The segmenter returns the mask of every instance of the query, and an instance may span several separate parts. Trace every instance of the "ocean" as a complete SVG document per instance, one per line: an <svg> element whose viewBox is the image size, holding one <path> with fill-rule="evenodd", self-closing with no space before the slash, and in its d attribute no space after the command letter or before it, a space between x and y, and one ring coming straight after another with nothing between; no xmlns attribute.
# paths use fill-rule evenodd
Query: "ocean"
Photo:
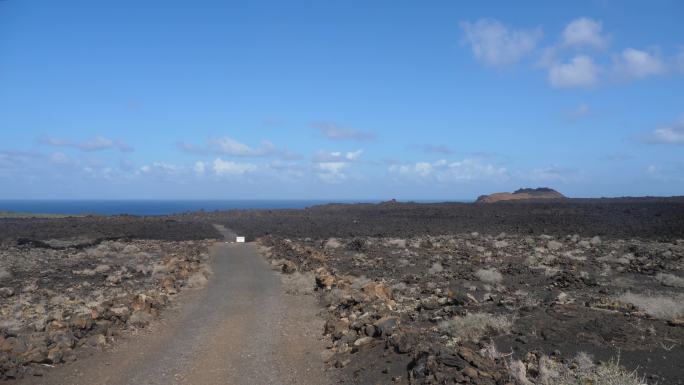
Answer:
<svg viewBox="0 0 684 385"><path fill-rule="evenodd" d="M118 215L122 214L137 215L164 215L203 210L208 211L236 209L269 209L302 208L329 203L376 203L380 201L311 200L0 200L0 212L9 212L43 214L60 214L83 215L91 214L106 215Z"/></svg>

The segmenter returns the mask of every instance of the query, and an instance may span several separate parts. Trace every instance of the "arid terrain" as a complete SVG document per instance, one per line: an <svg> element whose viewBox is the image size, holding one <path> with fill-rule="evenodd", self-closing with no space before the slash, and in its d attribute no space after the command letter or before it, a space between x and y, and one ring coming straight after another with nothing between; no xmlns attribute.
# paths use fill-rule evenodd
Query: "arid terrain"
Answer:
<svg viewBox="0 0 684 385"><path fill-rule="evenodd" d="M154 322L184 289L212 290L212 266L218 266L208 251L223 236L212 224L220 224L256 242L264 258L282 274L283 286L269 283L269 290L284 290L289 295L313 298L320 306L321 327L314 332L325 343L313 354L338 383L361 384L646 384L684 384L684 248L684 198L625 199L475 204L427 204L329 205L300 210L251 210L188 214L164 218L98 217L47 219L0 219L0 313L0 372L5 379L51 375L52 366L72 365L80 348L110 349L120 337ZM298 312L294 307L277 313L284 320ZM223 365L230 364L207 357L201 362ZM264 306L262 299L249 306ZM279 333L277 324L267 329Z"/></svg>

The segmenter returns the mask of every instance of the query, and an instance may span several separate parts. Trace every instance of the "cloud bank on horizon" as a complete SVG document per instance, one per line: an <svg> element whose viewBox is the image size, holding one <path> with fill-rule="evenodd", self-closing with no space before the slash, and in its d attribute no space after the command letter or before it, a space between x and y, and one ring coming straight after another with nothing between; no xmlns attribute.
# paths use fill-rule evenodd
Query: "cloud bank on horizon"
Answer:
<svg viewBox="0 0 684 385"><path fill-rule="evenodd" d="M416 4L398 8L390 2L292 5L269 3L269 7L212 5L194 9L170 3L164 10L141 4L134 17L121 10L136 3L125 1L120 8L105 4L83 6L68 1L42 9L26 2L0 3L0 184L0 198L178 198L463 199L494 191L549 185L571 196L684 195L684 28L676 16L684 13L684 5L674 1L625 6L622 2L583 3L551 6L502 4L496 13L473 5L464 10L446 0L427 10ZM132 28L123 32L117 27L124 21ZM49 21L59 17L66 19L58 25Z"/></svg>

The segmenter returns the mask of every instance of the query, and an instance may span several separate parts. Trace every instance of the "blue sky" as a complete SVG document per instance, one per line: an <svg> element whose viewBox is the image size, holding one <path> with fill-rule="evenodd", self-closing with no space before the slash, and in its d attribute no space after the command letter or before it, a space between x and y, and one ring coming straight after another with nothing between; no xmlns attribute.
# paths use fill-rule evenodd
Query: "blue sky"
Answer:
<svg viewBox="0 0 684 385"><path fill-rule="evenodd" d="M140 198L465 199L495 191L507 191L526 186L550 186L571 196L682 195L684 185L684 2L672 1L481 2L469 5L453 1L412 2L406 1L252 1L248 2L0 0L0 198Z"/></svg>

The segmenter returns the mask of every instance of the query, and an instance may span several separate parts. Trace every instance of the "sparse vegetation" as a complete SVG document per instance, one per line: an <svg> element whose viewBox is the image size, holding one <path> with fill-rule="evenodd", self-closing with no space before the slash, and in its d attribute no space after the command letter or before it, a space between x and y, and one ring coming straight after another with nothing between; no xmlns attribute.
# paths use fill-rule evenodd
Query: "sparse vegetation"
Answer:
<svg viewBox="0 0 684 385"><path fill-rule="evenodd" d="M441 263L437 262L435 262L428 271L429 274L434 274L442 272L444 269Z"/></svg>
<svg viewBox="0 0 684 385"><path fill-rule="evenodd" d="M208 278L211 274L211 269L207 264L199 271L194 273L189 277L187 282L187 286L191 288L201 288L205 286L208 282Z"/></svg>
<svg viewBox="0 0 684 385"><path fill-rule="evenodd" d="M286 292L290 294L310 294L314 292L315 286L315 276L313 272L295 272L291 274L285 274L281 275L282 280L285 286Z"/></svg>
<svg viewBox="0 0 684 385"><path fill-rule="evenodd" d="M405 239L393 238L395 239L391 239L387 240L386 244L389 246L391 246L399 248L406 248L407 243Z"/></svg>
<svg viewBox="0 0 684 385"><path fill-rule="evenodd" d="M589 355L581 351L576 357L572 365L565 365L555 361L545 356L541 357L539 361L538 377L535 383L546 385L581 385L585 384L600 385L647 385L646 381L638 376L635 371L628 371L619 365L618 360L612 360L595 366ZM519 366L513 374L517 374L520 370Z"/></svg>
<svg viewBox="0 0 684 385"><path fill-rule="evenodd" d="M665 273L660 273L655 276L655 280L661 283L662 285L672 287L684 288L684 278L677 276L673 274Z"/></svg>
<svg viewBox="0 0 684 385"><path fill-rule="evenodd" d="M490 284L497 284L501 282L503 278L502 274L498 272L498 270L494 268L488 269L480 269L475 272L475 276L481 281Z"/></svg>
<svg viewBox="0 0 684 385"><path fill-rule="evenodd" d="M338 239L334 238L329 238L325 243L325 248L331 249L335 249L341 247L342 245L340 241Z"/></svg>
<svg viewBox="0 0 684 385"><path fill-rule="evenodd" d="M667 320L682 317L684 316L684 296L680 295L676 296L654 295L648 295L638 294L630 292L627 292L617 297L617 300L624 303L630 304L645 312L655 318Z"/></svg>
<svg viewBox="0 0 684 385"><path fill-rule="evenodd" d="M459 341L469 341L478 342L484 336L489 333L495 333L497 334L508 333L513 324L512 318L502 315L494 315L486 313L471 313L461 317L455 317L449 320L440 323L440 329Z"/></svg>

